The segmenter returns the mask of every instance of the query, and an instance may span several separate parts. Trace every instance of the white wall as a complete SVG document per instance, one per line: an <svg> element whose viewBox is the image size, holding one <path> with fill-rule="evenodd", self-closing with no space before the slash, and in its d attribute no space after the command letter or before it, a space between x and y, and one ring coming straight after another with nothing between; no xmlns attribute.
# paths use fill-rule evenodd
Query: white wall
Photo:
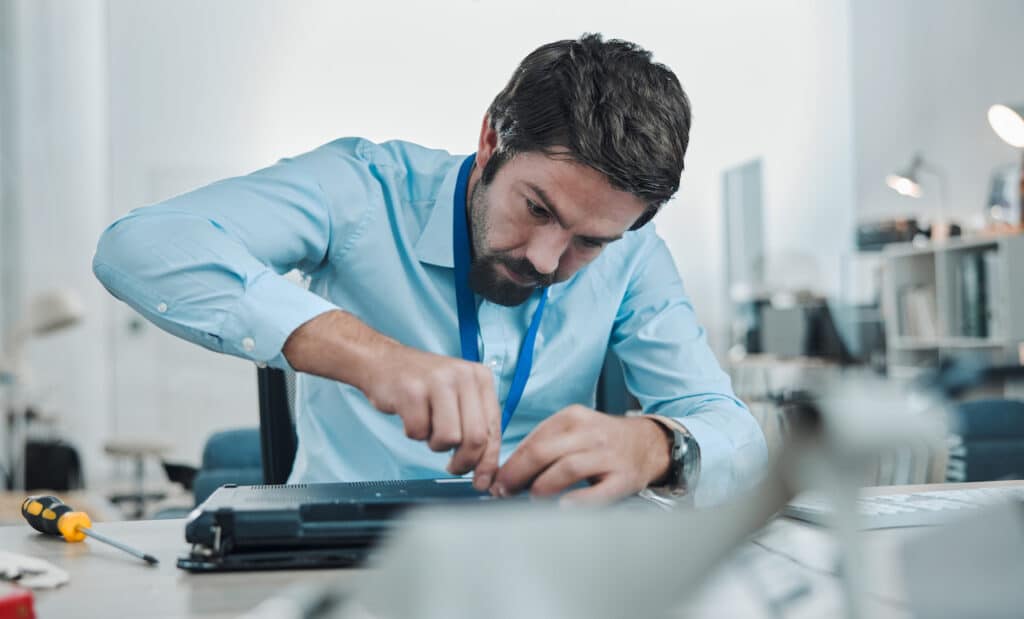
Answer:
<svg viewBox="0 0 1024 619"><path fill-rule="evenodd" d="M90 260L97 236L108 218L108 195L106 17L103 1L8 0L4 13L10 38L6 42L10 72L5 78L12 117L3 152L9 156L5 208L17 209L16 230L9 231L17 240L17 289L3 291L13 297L9 309L21 315L26 302L37 292L52 288L68 288L79 294L85 306L86 320L76 328L33 341L27 350L32 373L24 394L44 412L59 415L61 433L74 441L83 451L87 474L94 472L104 463L99 451L110 419L107 324L112 304L91 273Z"/></svg>
<svg viewBox="0 0 1024 619"><path fill-rule="evenodd" d="M16 235L18 209L14 208L13 180L16 175L16 160L13 155L14 103L13 88L15 83L13 58L15 27L13 23L14 5L3 1L0 5L0 356L10 344L8 332L12 326L14 310L17 304L15 296L17 278L20 273L17 257Z"/></svg>
<svg viewBox="0 0 1024 619"><path fill-rule="evenodd" d="M687 172L676 204L659 216L659 230L669 241L700 314L719 352L725 349L726 330L721 189L722 170L755 157L763 157L764 221L768 280L788 284L808 284L829 294L837 291L840 256L848 249L852 207L852 148L847 11L846 3L823 2L733 3L700 4L699 19L670 21L657 49L668 48L672 62L694 101L695 119ZM795 272L794 265L808 274Z"/></svg>
<svg viewBox="0 0 1024 619"><path fill-rule="evenodd" d="M859 0L851 3L853 66L854 125L857 138L856 198L861 217L868 219L897 215L932 214L939 208L936 178L923 177L925 195L919 201L897 195L884 185L884 176L895 168L905 166L916 150L946 170L950 188L951 211L965 221L981 213L987 197L989 174L997 165L1019 161L1020 153L1001 141L990 128L985 115L990 104L1001 102L1024 102L1024 3L1017 0L987 0L979 3L954 0L907 0L900 2Z"/></svg>
<svg viewBox="0 0 1024 619"><path fill-rule="evenodd" d="M24 84L33 97L46 96L31 117L54 140L77 123L96 131L95 107L109 91L108 134L84 134L76 155L110 181L107 187L89 185L83 198L67 200L91 169L52 168L50 163L23 154L39 175L54 183L52 205L73 203L83 221L52 222L40 213L24 223L36 240L47 235L46 270L32 271L39 281L60 281L67 273L84 274L101 225L128 210L222 176L248 171L343 135L406 139L459 152L472 151L483 112L523 55L542 43L592 30L642 43L678 73L694 104L695 124L680 196L655 221L672 248L702 319L719 345L723 329L720 176L724 168L758 156L764 159L766 243L770 253L794 252L813 256L821 270L820 286L828 288L847 240L853 188L848 4L793 0L771 3L642 1L633 4L529 0L511 5L490 0L456 0L428 3L383 0L377 3L108 0L105 21L88 32L106 34L107 65L95 68L92 42L80 50L94 89L85 112L72 115L43 102L61 101L57 85ZM196 461L203 439L214 428L256 422L252 365L195 349L149 328L130 332L131 313L122 306L108 312L109 331L82 330L68 347L39 351L76 368L89 364L96 383L110 382L108 392L77 378L61 388L71 403L105 397L110 405L93 420L104 433L156 434L175 443L177 456ZM43 55L37 62L72 62L47 56L52 39L33 39ZM73 80L59 68L44 81ZM32 22L31 32L47 32L56 26ZM109 350L113 363L96 359L97 351ZM58 25L70 18L51 16Z"/></svg>

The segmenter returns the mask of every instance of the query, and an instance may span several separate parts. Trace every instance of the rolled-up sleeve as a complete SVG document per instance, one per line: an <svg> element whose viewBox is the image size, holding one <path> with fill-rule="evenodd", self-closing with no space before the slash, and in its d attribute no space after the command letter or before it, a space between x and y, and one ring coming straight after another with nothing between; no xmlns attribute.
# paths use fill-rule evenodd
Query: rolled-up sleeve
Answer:
<svg viewBox="0 0 1024 619"><path fill-rule="evenodd" d="M734 395L728 375L723 371L707 343L704 329L700 326L671 256L663 241L652 231L643 231L644 241L635 259L637 264L616 317L611 343L624 368L627 388L637 398L645 412L675 418L691 432L699 446L701 455L701 471L694 497L695 505L702 506L717 504L755 484L764 473L767 463L767 449L763 432L745 405Z"/></svg>
<svg viewBox="0 0 1024 619"><path fill-rule="evenodd" d="M297 327L320 314L336 308L333 303L287 280L283 274L294 269L309 273L341 253L362 228L376 183L358 156L359 141L340 140L306 154L242 177L227 179L159 203L134 210L108 227L100 238L93 263L94 274L110 292L163 329L209 349L282 368L289 367L281 351L287 338Z"/></svg>

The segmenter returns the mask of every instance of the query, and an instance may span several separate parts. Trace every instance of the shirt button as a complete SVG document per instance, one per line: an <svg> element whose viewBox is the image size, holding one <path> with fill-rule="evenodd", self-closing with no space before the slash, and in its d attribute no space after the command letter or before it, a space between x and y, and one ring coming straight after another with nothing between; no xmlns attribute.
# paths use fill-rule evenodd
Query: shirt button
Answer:
<svg viewBox="0 0 1024 619"><path fill-rule="evenodd" d="M250 337L246 337L241 342L243 349L247 352L252 352L255 348L255 343L254 339Z"/></svg>
<svg viewBox="0 0 1024 619"><path fill-rule="evenodd" d="M168 308L167 304L162 302L157 305L157 311L162 314L166 312Z"/></svg>
<svg viewBox="0 0 1024 619"><path fill-rule="evenodd" d="M261 369L265 369L267 367L267 363L263 362L255 362L256 367Z"/></svg>
<svg viewBox="0 0 1024 619"><path fill-rule="evenodd" d="M496 370L499 366L500 363L498 357L491 357L486 363L492 370Z"/></svg>

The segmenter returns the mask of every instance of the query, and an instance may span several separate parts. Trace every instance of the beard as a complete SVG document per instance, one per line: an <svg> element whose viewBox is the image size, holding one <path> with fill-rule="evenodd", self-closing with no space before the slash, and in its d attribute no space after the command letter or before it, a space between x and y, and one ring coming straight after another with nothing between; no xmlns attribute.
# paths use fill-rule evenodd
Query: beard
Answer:
<svg viewBox="0 0 1024 619"><path fill-rule="evenodd" d="M486 191L486 186L481 179L471 190L469 222L471 237L474 250L468 274L470 288L484 299L497 304L510 307L523 304L537 288L547 287L553 282L554 274L544 275L537 271L528 259L514 257L504 252L491 252L487 246L486 240L489 227L488 220L489 203ZM523 286L503 275L498 269L500 264L520 278L534 282L530 285Z"/></svg>

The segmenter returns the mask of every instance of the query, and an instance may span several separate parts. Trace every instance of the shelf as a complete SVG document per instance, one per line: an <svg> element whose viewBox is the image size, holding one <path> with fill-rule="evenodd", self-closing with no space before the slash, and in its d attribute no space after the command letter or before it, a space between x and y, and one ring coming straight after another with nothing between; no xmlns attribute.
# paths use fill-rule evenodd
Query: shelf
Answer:
<svg viewBox="0 0 1024 619"><path fill-rule="evenodd" d="M1020 346L1024 341L1024 321L1017 318L1024 315L1024 286L1019 285L1024 269L1024 234L954 239L921 247L909 244L886 247L884 255L882 308L887 337L887 361L890 367L901 367L895 373L906 372L906 367L927 367L947 359L968 358L987 364L1001 364L1021 358Z"/></svg>
<svg viewBox="0 0 1024 619"><path fill-rule="evenodd" d="M930 256L935 253L936 247L932 245L917 245L909 243L895 243L886 245L883 250L884 257L888 259L899 258L905 258L923 256Z"/></svg>
<svg viewBox="0 0 1024 619"><path fill-rule="evenodd" d="M1011 238L1015 235L996 235L964 238L956 237L940 242L920 244L910 243L895 243L885 246L883 253L890 258L897 258L918 256L951 251L965 251L976 250L998 246L1003 239Z"/></svg>
<svg viewBox="0 0 1024 619"><path fill-rule="evenodd" d="M890 365L888 372L888 376L896 380L909 381L918 379L931 369L930 368L917 366L899 365Z"/></svg>
<svg viewBox="0 0 1024 619"><path fill-rule="evenodd" d="M945 348L1002 348L1010 344L1007 340L996 338L953 337L952 337L947 338L938 339L940 347Z"/></svg>
<svg viewBox="0 0 1024 619"><path fill-rule="evenodd" d="M927 339L907 337L899 337L890 343L890 347L894 350L930 350L939 348L938 341L933 339Z"/></svg>
<svg viewBox="0 0 1024 619"><path fill-rule="evenodd" d="M1002 348L1008 346L1011 342L998 338L947 337L937 338L921 338L901 337L895 339L890 345L895 350L926 350L949 349L971 349Z"/></svg>

